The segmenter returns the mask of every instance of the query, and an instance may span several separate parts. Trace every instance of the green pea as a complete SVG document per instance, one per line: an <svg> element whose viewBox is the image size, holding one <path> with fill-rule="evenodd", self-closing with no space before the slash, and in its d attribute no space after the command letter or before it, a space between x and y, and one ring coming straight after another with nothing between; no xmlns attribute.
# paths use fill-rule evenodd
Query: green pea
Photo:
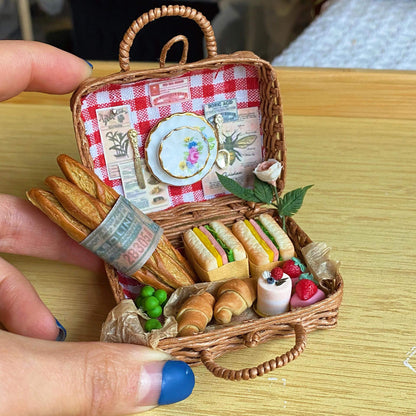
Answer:
<svg viewBox="0 0 416 416"><path fill-rule="evenodd" d="M144 298L143 307L146 312L147 312L153 309L157 306L160 306L157 298L153 296L149 296L149 297Z"/></svg>
<svg viewBox="0 0 416 416"><path fill-rule="evenodd" d="M159 329L163 326L162 325L157 319L150 319L145 322L145 331L148 332L149 332L154 329Z"/></svg>
<svg viewBox="0 0 416 416"><path fill-rule="evenodd" d="M141 291L141 296L144 297L148 297L153 295L155 291L155 289L153 287L149 286L144 286Z"/></svg>
<svg viewBox="0 0 416 416"><path fill-rule="evenodd" d="M151 318L158 318L162 313L162 307L159 305L158 305L154 308L146 311L148 316Z"/></svg>
<svg viewBox="0 0 416 416"><path fill-rule="evenodd" d="M167 293L166 291L162 289L159 289L155 291L153 295L155 297L158 299L160 305L162 305L167 299Z"/></svg>
<svg viewBox="0 0 416 416"><path fill-rule="evenodd" d="M134 302L137 308L140 308L141 306L142 298L140 295L138 296L134 299Z"/></svg>

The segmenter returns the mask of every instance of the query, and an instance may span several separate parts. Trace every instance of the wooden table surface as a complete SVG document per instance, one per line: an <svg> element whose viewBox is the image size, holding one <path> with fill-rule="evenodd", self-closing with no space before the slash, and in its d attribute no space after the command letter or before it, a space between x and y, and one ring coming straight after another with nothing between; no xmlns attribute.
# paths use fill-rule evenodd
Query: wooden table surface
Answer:
<svg viewBox="0 0 416 416"><path fill-rule="evenodd" d="M193 395L183 402L150 411L155 415L335 415L416 415L416 286L415 282L416 180L416 72L402 72L296 69L277 68L283 101L288 161L287 190L314 183L295 219L313 240L326 242L332 249L332 257L341 260L345 290L337 328L309 333L307 349L299 358L282 369L248 382L231 382L215 378L203 366L195 367L196 385ZM0 105L0 192L13 194L23 198L27 189L40 185L47 175L60 174L54 158L62 152L78 158L69 107L69 95L56 97L33 93L25 93ZM68 330L68 342L98 340L101 325L114 303L106 278L73 266L7 254L7 259L20 269L31 281L47 305ZM258 347L230 353L218 360L222 365L232 368L250 367L281 354L292 346L293 339L271 341ZM94 77L118 71L117 64L95 62Z"/></svg>

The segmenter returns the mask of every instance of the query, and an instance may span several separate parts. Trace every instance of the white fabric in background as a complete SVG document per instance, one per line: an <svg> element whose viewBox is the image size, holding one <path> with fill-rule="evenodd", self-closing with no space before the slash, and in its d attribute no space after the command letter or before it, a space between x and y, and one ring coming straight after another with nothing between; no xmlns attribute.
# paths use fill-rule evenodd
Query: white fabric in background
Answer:
<svg viewBox="0 0 416 416"><path fill-rule="evenodd" d="M416 0L332 0L323 12L291 45L272 61L272 65L279 66L354 68L416 70Z"/></svg>

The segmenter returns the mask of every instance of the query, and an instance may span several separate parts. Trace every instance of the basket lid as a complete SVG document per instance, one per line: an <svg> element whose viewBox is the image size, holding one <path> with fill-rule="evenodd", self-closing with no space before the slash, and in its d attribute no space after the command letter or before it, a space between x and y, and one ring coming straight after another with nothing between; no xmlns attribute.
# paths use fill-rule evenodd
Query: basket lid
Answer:
<svg viewBox="0 0 416 416"><path fill-rule="evenodd" d="M180 6L164 6L146 13L133 22L127 31L120 45L120 63L121 71L101 78L91 78L80 85L71 98L71 107L76 139L83 164L92 169L110 186L123 193L120 181L113 180L108 173L109 163L103 151L102 134L99 129L99 117L103 109L114 109L121 110L127 105L130 111L129 128L133 127L138 132L139 146L139 156L145 159L145 147L148 134L161 120L175 113L183 113L190 108L194 114L203 115L204 105L217 99L226 90L226 99L234 94L237 108L249 112L251 108L257 107L259 114L259 125L262 136L261 160L276 159L282 164L282 170L276 184L279 193L283 191L286 174L286 154L280 92L275 72L270 63L261 59L251 52L242 51L227 55L217 55L215 38L211 26L202 14L188 7ZM171 39L162 50L159 68L142 70L130 70L129 51L135 36L141 28L149 22L164 16L180 16L194 20L200 25L206 40L208 57L196 62L186 63L187 39L181 35ZM160 195L155 195L155 201L159 204L158 211L150 215L158 219L163 217L163 209L175 207L176 211L169 210L169 216L181 211L180 207L185 204L191 204L194 220L196 215L192 203L197 203L201 208L212 206L214 197L216 206L219 202L216 193L206 196L200 181L182 186L175 186L167 191L172 202L169 206L164 205ZM183 82L181 87L185 93L185 100L165 106L152 106L149 90L152 85L159 86L172 80ZM222 157L238 159L243 149L248 147L251 140L238 133L228 138L229 147L218 145L218 151ZM181 61L177 64L165 67L167 50L175 43L180 41L184 43L184 50ZM246 210L253 210L253 204L244 202L230 195L220 196L232 210L242 213ZM112 143L121 138L113 132ZM191 85L193 79L198 81L199 85ZM221 90L217 94L215 90L218 86ZM198 90L200 95L193 96ZM191 107L187 99L193 102Z"/></svg>

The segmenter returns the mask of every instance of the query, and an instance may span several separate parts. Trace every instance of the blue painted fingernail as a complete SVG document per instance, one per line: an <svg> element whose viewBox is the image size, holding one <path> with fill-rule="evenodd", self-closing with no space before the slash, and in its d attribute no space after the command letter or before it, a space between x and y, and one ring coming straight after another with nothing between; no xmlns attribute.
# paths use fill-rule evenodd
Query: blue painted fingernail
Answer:
<svg viewBox="0 0 416 416"><path fill-rule="evenodd" d="M195 383L195 379L193 371L186 362L178 361L167 361L164 366L162 372L162 380L161 391L158 403L160 405L165 405L175 403L184 400L192 393Z"/></svg>
<svg viewBox="0 0 416 416"><path fill-rule="evenodd" d="M67 334L66 330L59 321L55 318L56 324L58 328L59 332L57 337L56 340L57 341L64 341L66 338Z"/></svg>
<svg viewBox="0 0 416 416"><path fill-rule="evenodd" d="M93 66L88 60L84 59L87 64L91 67L92 70L93 68Z"/></svg>

